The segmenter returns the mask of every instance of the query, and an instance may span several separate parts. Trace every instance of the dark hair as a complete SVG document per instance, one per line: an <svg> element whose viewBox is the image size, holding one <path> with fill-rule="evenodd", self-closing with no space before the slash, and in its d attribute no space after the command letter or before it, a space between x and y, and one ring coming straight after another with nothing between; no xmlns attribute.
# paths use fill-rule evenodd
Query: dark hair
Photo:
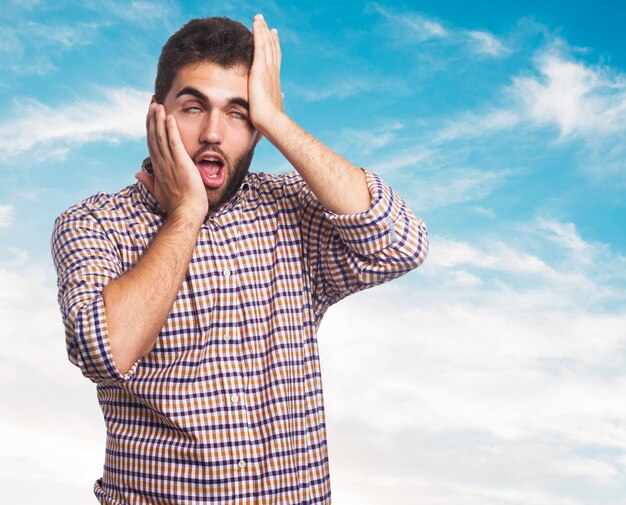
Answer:
<svg viewBox="0 0 626 505"><path fill-rule="evenodd" d="M155 98L158 103L163 103L177 72L186 65L206 61L228 68L238 65L242 65L249 71L252 65L253 53L253 36L249 29L240 23L225 17L210 17L191 20L169 38L163 48L159 59L155 84Z"/></svg>

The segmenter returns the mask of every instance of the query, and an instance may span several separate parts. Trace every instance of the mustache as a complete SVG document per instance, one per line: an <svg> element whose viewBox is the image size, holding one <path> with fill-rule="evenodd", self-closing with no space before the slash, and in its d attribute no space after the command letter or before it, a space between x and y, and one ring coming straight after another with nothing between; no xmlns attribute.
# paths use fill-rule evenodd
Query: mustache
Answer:
<svg viewBox="0 0 626 505"><path fill-rule="evenodd" d="M230 162L229 158L223 150L216 144L206 144L196 151L192 157L192 160L196 160L199 156L205 153L216 153L221 155L225 159L226 164L230 166Z"/></svg>

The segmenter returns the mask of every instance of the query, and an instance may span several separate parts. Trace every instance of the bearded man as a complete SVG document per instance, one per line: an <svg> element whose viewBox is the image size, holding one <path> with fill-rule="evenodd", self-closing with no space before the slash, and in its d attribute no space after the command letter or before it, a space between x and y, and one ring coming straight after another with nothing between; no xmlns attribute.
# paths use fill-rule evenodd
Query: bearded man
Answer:
<svg viewBox="0 0 626 505"><path fill-rule="evenodd" d="M66 210L55 222L52 245L69 358L96 386L107 429L106 457L103 474L93 491L102 504L298 504L331 503L323 400L316 331L328 307L351 293L391 280L422 264L427 252L426 230L397 194L373 172L356 167L304 131L283 112L280 82L281 50L277 33L257 14L252 31L227 18L193 19L167 41L160 56L154 94L146 120L149 154L134 184L114 194L99 193ZM249 172L254 149L263 136L275 146L296 171L279 175Z"/></svg>

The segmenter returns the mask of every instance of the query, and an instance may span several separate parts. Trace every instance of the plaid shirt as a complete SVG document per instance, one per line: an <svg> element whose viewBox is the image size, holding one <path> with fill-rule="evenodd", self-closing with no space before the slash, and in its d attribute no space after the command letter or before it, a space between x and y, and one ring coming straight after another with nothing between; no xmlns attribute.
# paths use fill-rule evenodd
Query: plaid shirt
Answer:
<svg viewBox="0 0 626 505"><path fill-rule="evenodd" d="M328 307L349 294L396 278L421 264L427 253L427 237L423 222L412 214L401 198L374 174L364 170L373 202L367 212L353 215L338 215L325 211L298 173L275 175L251 172L233 199L207 218L200 229L194 254L176 300L151 352L140 359L125 377L114 366L108 341L102 287L134 266L164 223L164 213L153 196L139 182L113 194L99 193L67 210L56 221L52 239L52 252L58 275L58 299L65 325L67 349L71 361L95 384L107 427L106 455L103 474L93 488L102 504L297 504L330 503L330 485L322 389L316 331Z"/></svg>

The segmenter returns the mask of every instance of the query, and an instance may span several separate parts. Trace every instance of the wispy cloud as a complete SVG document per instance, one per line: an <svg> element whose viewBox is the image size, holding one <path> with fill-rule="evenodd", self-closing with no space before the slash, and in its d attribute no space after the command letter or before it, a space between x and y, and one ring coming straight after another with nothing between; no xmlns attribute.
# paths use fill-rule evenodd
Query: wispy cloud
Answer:
<svg viewBox="0 0 626 505"><path fill-rule="evenodd" d="M485 31L470 30L465 32L468 39L468 44L473 47L476 54L497 58L507 56L512 51L504 45L501 40L500 40L490 33Z"/></svg>
<svg viewBox="0 0 626 505"><path fill-rule="evenodd" d="M445 121L443 126L436 130L431 141L437 144L456 140L460 138L468 139L474 137L483 137L506 130L510 130L521 122L522 118L521 113L513 109L495 109L484 113L466 112L461 113L452 119Z"/></svg>
<svg viewBox="0 0 626 505"><path fill-rule="evenodd" d="M82 379L79 371L69 363L66 355L62 321L56 302L54 277L50 263L39 264L32 259L26 250L11 248L0 248L0 395L4 399L0 415L0 427L3 433L3 442L0 446L0 485L9 496L19 496L22 503L41 503L51 501L44 493L54 490L53 504L58 498L67 503L83 503L92 498L89 484L101 474L104 428L92 384ZM34 471L43 484L34 486L32 479ZM41 423L42 412L48 413L45 423Z"/></svg>
<svg viewBox="0 0 626 505"><path fill-rule="evenodd" d="M486 197L511 178L516 176L518 171L505 166L498 166L493 168L465 166L462 152L450 152L433 143L424 142L413 147L399 149L393 146L380 152L384 154L368 163L368 167L377 173L394 180L402 189L412 209L420 212L480 200ZM415 133L408 128L409 140L415 142Z"/></svg>
<svg viewBox="0 0 626 505"><path fill-rule="evenodd" d="M31 99L18 99L15 106L19 108L19 114L0 124L0 152L7 156L15 156L39 146L53 149L50 153L64 156L68 147L94 141L116 142L128 139L138 139L145 135L145 117L151 93L130 88L101 90L102 100L82 100L53 107Z"/></svg>
<svg viewBox="0 0 626 505"><path fill-rule="evenodd" d="M30 41L36 40L38 44L45 43L59 47L70 48L91 43L96 32L101 26L97 23L77 23L73 26L63 25L52 26L37 22L29 21L20 26L19 33L23 36L28 36Z"/></svg>
<svg viewBox="0 0 626 505"><path fill-rule="evenodd" d="M481 200L493 192L516 172L508 169L491 170L468 167L454 168L442 168L439 172L415 173L406 170L399 178L402 182L403 190L408 193L411 207L418 211L432 210L453 205Z"/></svg>
<svg viewBox="0 0 626 505"><path fill-rule="evenodd" d="M401 38L400 31L404 36L408 35L408 40L404 39L406 43L413 42L421 42L432 39L438 39L448 37L449 33L440 22L416 13L398 13L393 11L378 4L371 4L371 10L381 15L396 28L392 34Z"/></svg>
<svg viewBox="0 0 626 505"><path fill-rule="evenodd" d="M366 130L359 130L351 128L344 128L340 130L338 139L336 143L336 149L340 152L353 152L355 156L366 156L392 143L396 136L397 132L403 128L402 122L398 121L392 121L377 124L374 128ZM354 157L346 155L351 160Z"/></svg>
<svg viewBox="0 0 626 505"><path fill-rule="evenodd" d="M576 137L590 139L626 132L626 75L610 67L601 65L591 66L553 47L561 44L554 44L552 48L540 50L534 59L534 75L520 75L512 77L512 83L504 90L504 106L481 113L463 113L438 132L438 140L452 140L462 137L483 136L522 125L540 128L553 126L559 129L561 138Z"/></svg>
<svg viewBox="0 0 626 505"><path fill-rule="evenodd" d="M320 333L325 375L327 411L335 471L359 475L376 483L367 487L367 496L356 486L343 479L344 492L360 503L383 501L383 490L396 481L394 503L413 504L417 489L441 503L494 504L555 503L582 504L591 502L577 491L582 481L586 490L605 497L604 503L621 504L622 455L626 453L623 426L626 422L626 410L619 400L626 392L623 374L626 318L622 310L606 311L584 301L595 292L611 291L594 273L601 264L611 269L618 257L604 255L605 245L587 242L567 223L543 220L544 225L562 238L540 234L523 236L524 224L512 230L508 242L483 237L476 244L432 235L430 256L412 283L389 285L344 301L340 310L330 311ZM582 248L593 248L594 264L559 260L563 252ZM527 249L549 247L542 256L529 253ZM407 483L417 474L424 482ZM618 271L612 281L624 283ZM358 315L368 313L366 322ZM624 293L615 295L626 301Z"/></svg>
<svg viewBox="0 0 626 505"><path fill-rule="evenodd" d="M0 228L6 228L11 226L14 208L12 205L0 205Z"/></svg>
<svg viewBox="0 0 626 505"><path fill-rule="evenodd" d="M331 99L342 99L366 93L376 93L387 92L399 95L406 93L406 85L397 80L383 77L377 78L358 76L354 75L341 78L335 78L330 82L327 81L314 88L305 87L292 83L287 83L286 90L286 99L288 100L291 93L309 102L316 102Z"/></svg>
<svg viewBox="0 0 626 505"><path fill-rule="evenodd" d="M538 230L544 231L546 239L560 246L564 249L580 254L587 254L592 250L592 246L588 242L584 241L577 231L574 223L563 223L555 220L543 218L538 218L535 223Z"/></svg>
<svg viewBox="0 0 626 505"><path fill-rule="evenodd" d="M151 1L133 0L130 2L125 2L114 0L99 0L96 2L90 0L85 3L86 8L96 9L99 11L104 10L116 17L122 20L132 22L148 22L158 20L167 20L173 17L177 11L175 3L167 0L161 1Z"/></svg>
<svg viewBox="0 0 626 505"><path fill-rule="evenodd" d="M42 75L57 69L53 62L54 57L81 45L90 45L100 27L98 23L77 23L71 26L70 25L43 23L36 21L22 21L12 25L6 23L0 24L0 56L0 68L23 75L27 74Z"/></svg>
<svg viewBox="0 0 626 505"><path fill-rule="evenodd" d="M550 50L537 56L536 64L539 76L520 76L513 80L512 91L521 101L528 118L539 125L556 125L559 129L562 138L574 135L587 136L612 134L626 131L626 74L616 72L615 70L601 65L591 66L561 54L555 50Z"/></svg>
<svg viewBox="0 0 626 505"><path fill-rule="evenodd" d="M410 44L417 44L427 42L438 42L442 44L464 48L471 54L480 57L500 58L508 56L511 52L500 39L488 31L480 30L468 30L447 25L443 22L415 12L401 12L384 7L378 4L371 4L369 10L382 16L387 24L389 35L398 43L403 45Z"/></svg>
<svg viewBox="0 0 626 505"><path fill-rule="evenodd" d="M581 172L598 180L610 178L617 187L626 183L626 173L623 169L626 157L626 73L605 64L592 65L583 60L581 52L570 49L564 41L558 39L537 50L531 62L531 70L510 77L510 83L494 90L489 100L471 110L456 113L451 117L432 120L432 131L425 136L424 143L430 150L459 149L471 141L474 150L509 149L513 146L519 149L519 161L523 164L523 156L541 149L551 153L556 149L580 149L574 163Z"/></svg>
<svg viewBox="0 0 626 505"><path fill-rule="evenodd" d="M484 247L479 247L466 243L440 237L433 240L437 254L431 255L431 265L442 268L457 268L461 266L470 267L474 269L483 269L496 270L503 273L547 275L551 271L547 264L537 257L527 253L518 251L500 242L490 243L487 251Z"/></svg>

